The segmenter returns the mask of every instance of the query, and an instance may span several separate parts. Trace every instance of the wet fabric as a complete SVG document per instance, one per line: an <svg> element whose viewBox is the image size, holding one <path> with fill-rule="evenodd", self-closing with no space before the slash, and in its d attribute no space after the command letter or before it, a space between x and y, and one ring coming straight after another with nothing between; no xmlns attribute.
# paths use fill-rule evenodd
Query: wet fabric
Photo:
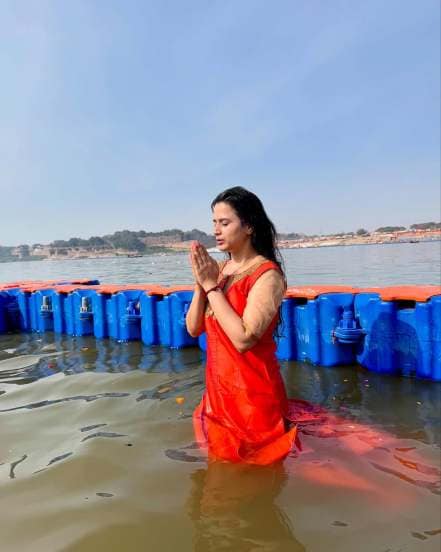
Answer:
<svg viewBox="0 0 441 552"><path fill-rule="evenodd" d="M197 442L208 447L209 458L261 465L271 464L285 457L291 451L296 435L296 427L286 431L286 418L288 411L288 403L285 389L275 354L276 346L273 337L273 333L278 322L278 315L275 316L263 335L251 349L243 353L238 352L223 330L211 311L207 310L205 325L207 337L206 390L201 402L194 412L194 425ZM251 289L260 276L270 270L278 270L277 264L269 261L262 261L252 272L243 274L229 285L227 279L221 280L225 295L228 301L237 314L242 318L247 302L247 297Z"/></svg>

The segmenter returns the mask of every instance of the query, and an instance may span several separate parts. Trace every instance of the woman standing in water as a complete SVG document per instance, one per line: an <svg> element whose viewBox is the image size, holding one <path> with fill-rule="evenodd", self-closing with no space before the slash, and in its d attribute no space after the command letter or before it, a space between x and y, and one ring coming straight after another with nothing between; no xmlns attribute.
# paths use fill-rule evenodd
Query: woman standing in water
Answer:
<svg viewBox="0 0 441 552"><path fill-rule="evenodd" d="M212 203L214 232L218 249L229 254L229 260L219 264L209 256L205 248L199 242L192 245L191 262L196 282L195 292L186 320L187 328L192 337L207 331L206 391L194 414L195 431L198 441L207 443L210 458L261 465L270 464L285 457L291 449L296 435L296 428L286 430L287 397L275 355L276 346L273 335L279 320L279 308L287 286L276 244L276 231L257 196L241 187L233 187L219 194Z"/></svg>

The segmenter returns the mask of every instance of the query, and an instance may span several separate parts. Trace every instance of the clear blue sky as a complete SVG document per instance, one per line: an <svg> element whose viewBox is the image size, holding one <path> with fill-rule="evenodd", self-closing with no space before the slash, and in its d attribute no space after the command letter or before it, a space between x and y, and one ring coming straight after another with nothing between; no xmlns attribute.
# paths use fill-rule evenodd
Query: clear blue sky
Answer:
<svg viewBox="0 0 441 552"><path fill-rule="evenodd" d="M440 219L440 8L438 0L339 1L317 0L187 0L88 0L84 1L0 0L0 127L0 245L11 245L104 234L123 229L155 231L170 228L211 230L209 203L221 189L240 184L258 193L280 232L326 233L363 227L371 230L388 223L404 225Z"/></svg>

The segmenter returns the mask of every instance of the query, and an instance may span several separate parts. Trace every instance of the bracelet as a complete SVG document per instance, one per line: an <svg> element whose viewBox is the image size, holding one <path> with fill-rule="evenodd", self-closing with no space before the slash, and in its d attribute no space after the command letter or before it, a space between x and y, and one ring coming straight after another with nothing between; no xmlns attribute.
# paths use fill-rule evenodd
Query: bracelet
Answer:
<svg viewBox="0 0 441 552"><path fill-rule="evenodd" d="M206 291L205 290L205 294L207 297L209 293L213 291L221 291L221 287L220 289L219 285L216 285L214 286Z"/></svg>

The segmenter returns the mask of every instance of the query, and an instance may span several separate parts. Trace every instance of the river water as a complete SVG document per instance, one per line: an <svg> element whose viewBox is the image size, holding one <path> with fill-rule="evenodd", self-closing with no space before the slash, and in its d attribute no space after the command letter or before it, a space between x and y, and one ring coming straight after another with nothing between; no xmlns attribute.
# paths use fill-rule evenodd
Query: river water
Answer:
<svg viewBox="0 0 441 552"><path fill-rule="evenodd" d="M392 285L397 284L441 284L441 241L397 244L313 248L282 250L289 285L344 284L359 286ZM88 277L97 278L104 283L159 283L163 284L188 283L192 281L187 255L182 253L173 255L155 255L133 258L122 257L116 258L0 263L0 282L35 279L78 278ZM220 254L214 257L222 258Z"/></svg>
<svg viewBox="0 0 441 552"><path fill-rule="evenodd" d="M90 338L73 338L48 335L0 335L0 534L2 551L172 551L290 551L393 552L415 550L438 551L440 547L440 385L431 382L395 377L382 377L358 367L322 368L288 361L280 364L289 396L302 398L322 408L322 421L299 424L301 451L296 448L283 464L263 469L219 463L207 465L204 453L195 447L190 416L204 389L204 354L197 349L176 351L134 343L124 344ZM340 283L369 286L399 283L440 284L440 242L284 251L289 284ZM185 255L118 259L63 261L0 264L0 281L79 277L95 277L105 282L189 283L191 279Z"/></svg>

